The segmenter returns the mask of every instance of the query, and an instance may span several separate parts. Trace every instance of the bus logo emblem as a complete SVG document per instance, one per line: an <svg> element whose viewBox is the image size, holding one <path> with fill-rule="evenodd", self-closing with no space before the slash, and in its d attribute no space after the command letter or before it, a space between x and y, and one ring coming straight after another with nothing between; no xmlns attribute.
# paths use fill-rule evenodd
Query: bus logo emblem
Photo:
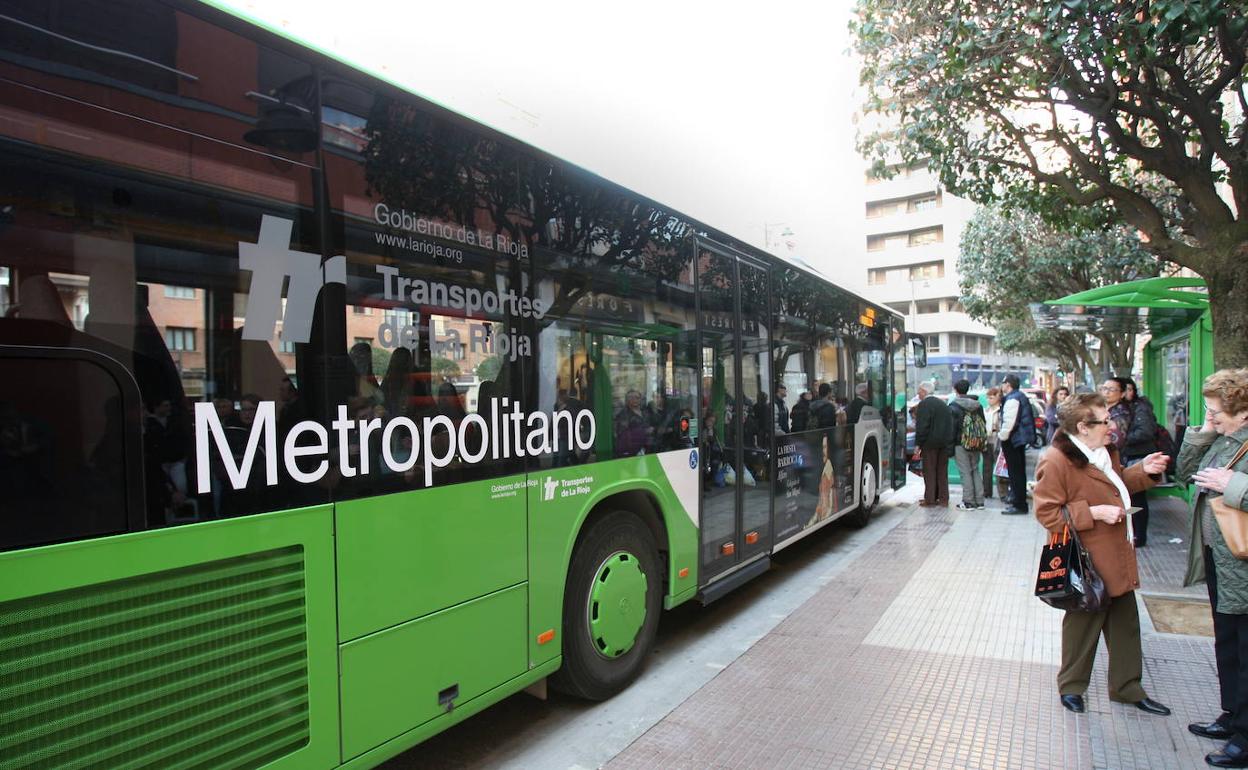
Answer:
<svg viewBox="0 0 1248 770"><path fill-rule="evenodd" d="M555 478L547 476L545 480L543 488L543 501L550 501L554 499L556 490L558 489L559 483Z"/></svg>
<svg viewBox="0 0 1248 770"><path fill-rule="evenodd" d="M272 339L279 315L283 315L280 341L288 343L305 343L309 341L316 300L324 283L346 284L346 256L335 256L322 263L321 255L290 249L292 220L264 214L256 243L239 242L239 267L252 273L242 339L267 341ZM282 308L282 287L288 282L284 314Z"/></svg>

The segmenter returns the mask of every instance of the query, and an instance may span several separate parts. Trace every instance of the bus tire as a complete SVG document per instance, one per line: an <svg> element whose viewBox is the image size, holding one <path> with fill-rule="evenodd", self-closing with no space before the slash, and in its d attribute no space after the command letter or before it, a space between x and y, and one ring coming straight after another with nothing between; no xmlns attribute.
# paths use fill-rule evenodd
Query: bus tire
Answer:
<svg viewBox="0 0 1248 770"><path fill-rule="evenodd" d="M563 605L562 666L550 679L552 685L567 694L593 701L605 700L627 687L639 674L653 646L661 605L662 581L658 552L653 535L645 523L629 510L615 510L594 521L580 539L571 558Z"/></svg>
<svg viewBox="0 0 1248 770"><path fill-rule="evenodd" d="M879 499L880 490L879 485L879 468L878 449L874 440L868 440L864 446L863 459L859 476L858 492L859 496L857 508L846 517L847 524L855 528L862 528L867 525Z"/></svg>

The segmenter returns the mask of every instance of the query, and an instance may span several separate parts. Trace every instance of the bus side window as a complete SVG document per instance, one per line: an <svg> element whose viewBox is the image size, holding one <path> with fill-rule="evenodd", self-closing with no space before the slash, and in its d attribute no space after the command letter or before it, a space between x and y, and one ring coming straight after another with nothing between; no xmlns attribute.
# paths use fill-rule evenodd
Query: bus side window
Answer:
<svg viewBox="0 0 1248 770"><path fill-rule="evenodd" d="M70 351L0 345L0 488L0 549L51 543L122 532L128 528L128 518L142 521L141 478L125 461L137 451L138 434L126 420L126 411L137 411L137 390L118 368L110 372L93 353L79 350Z"/></svg>

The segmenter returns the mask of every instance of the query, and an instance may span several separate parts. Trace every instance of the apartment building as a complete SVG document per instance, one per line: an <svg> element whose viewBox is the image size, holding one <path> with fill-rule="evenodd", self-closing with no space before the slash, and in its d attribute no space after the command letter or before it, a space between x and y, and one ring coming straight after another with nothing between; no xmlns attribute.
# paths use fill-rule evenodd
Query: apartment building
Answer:
<svg viewBox="0 0 1248 770"><path fill-rule="evenodd" d="M906 315L908 329L926 336L929 367L921 372L911 372L912 377L936 379L939 392L947 392L956 380L966 377L976 389L999 383L1007 373L1016 373L1026 386L1049 387L1054 365L1035 356L1003 352L997 347L994 328L972 319L961 304L957 267L961 231L974 212L974 204L941 191L937 178L923 166L898 166L894 177L885 179L866 174L865 295Z"/></svg>

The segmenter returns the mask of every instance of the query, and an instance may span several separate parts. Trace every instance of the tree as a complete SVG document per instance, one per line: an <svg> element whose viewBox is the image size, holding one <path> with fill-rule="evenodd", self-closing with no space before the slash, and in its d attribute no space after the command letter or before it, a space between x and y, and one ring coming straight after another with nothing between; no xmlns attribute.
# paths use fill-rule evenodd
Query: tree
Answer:
<svg viewBox="0 0 1248 770"><path fill-rule="evenodd" d="M1215 336L1215 360L1219 366L1248 366L1248 223L1243 219L1248 203L1248 97L1244 89L1248 20L1242 0L858 0L852 27L863 62L862 81L868 90L867 109L885 115L888 128L862 136L859 147L885 173L889 165L930 162L949 191L981 203L1005 199L1031 208L1055 223L1110 217L1136 228L1149 251L1200 274L1208 283Z"/></svg>
<svg viewBox="0 0 1248 770"><path fill-rule="evenodd" d="M998 344L1004 349L1032 352L1057 359L1063 371L1090 371L1096 376L1130 372L1134 356L1134 335L1098 334L1099 350L1089 350L1085 333L1036 328L1028 309L1027 298L1055 298L1101 286L1158 275L1161 259L1146 250L1129 228L1057 227L1044 222L1036 213L1010 210L1000 206L980 207L962 233L958 268L962 300L970 317L996 327Z"/></svg>
<svg viewBox="0 0 1248 770"><path fill-rule="evenodd" d="M485 358L479 363L475 369L475 373L478 379L482 381L494 381L498 376L503 364L502 358L497 355L492 355Z"/></svg>
<svg viewBox="0 0 1248 770"><path fill-rule="evenodd" d="M460 367L451 359L443 357L434 357L431 361L431 372L436 380L450 380L461 375Z"/></svg>

